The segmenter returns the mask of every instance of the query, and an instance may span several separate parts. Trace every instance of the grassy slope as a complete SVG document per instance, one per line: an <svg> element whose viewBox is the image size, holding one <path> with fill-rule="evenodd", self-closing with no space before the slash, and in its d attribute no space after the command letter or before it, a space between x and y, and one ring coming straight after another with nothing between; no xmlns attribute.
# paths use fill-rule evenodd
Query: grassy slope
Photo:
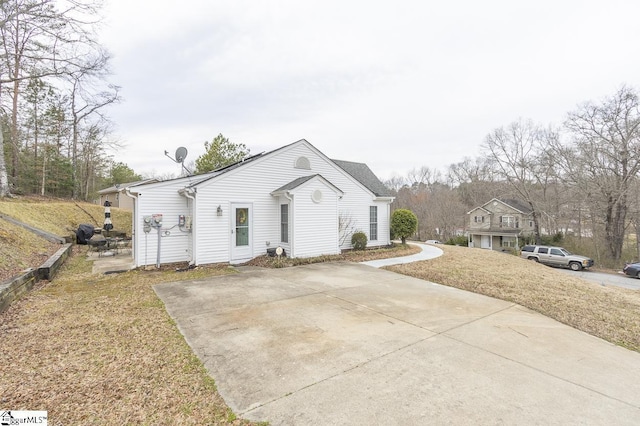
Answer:
<svg viewBox="0 0 640 426"><path fill-rule="evenodd" d="M10 216L27 224L62 237L71 235L77 228L79 224L87 223L98 227L102 226L104 219L104 207L94 204L68 201L22 197L14 199L0 199L0 214ZM0 281L15 275L26 268L39 266L58 249L58 245L50 243L43 239L22 228L0 219ZM121 230L130 234L132 217L131 212L124 210L112 208L112 220L116 229Z"/></svg>
<svg viewBox="0 0 640 426"><path fill-rule="evenodd" d="M45 260L59 249L59 244L49 242L20 227L0 219L0 282L17 274L21 271L31 267L36 267L47 261Z"/></svg>
<svg viewBox="0 0 640 426"><path fill-rule="evenodd" d="M63 200L54 200L22 197L14 199L0 199L0 213L7 215L35 227L60 236L70 235L81 224L90 224L96 227L101 227L104 221L104 207L96 204ZM111 208L111 216L115 229L123 231L130 235L132 223L132 215L130 211L115 208Z"/></svg>
<svg viewBox="0 0 640 426"><path fill-rule="evenodd" d="M514 302L593 335L633 350L640 351L640 292L616 287L605 287L587 282L554 269L514 256L486 250L449 246L440 246L444 251L444 256L429 261L389 267L387 269L426 280Z"/></svg>

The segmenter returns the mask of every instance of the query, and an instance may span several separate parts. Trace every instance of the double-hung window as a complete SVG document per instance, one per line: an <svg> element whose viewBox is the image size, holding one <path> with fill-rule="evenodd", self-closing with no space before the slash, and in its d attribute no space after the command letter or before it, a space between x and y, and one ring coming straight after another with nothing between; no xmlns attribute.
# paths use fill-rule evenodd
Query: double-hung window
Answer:
<svg viewBox="0 0 640 426"><path fill-rule="evenodd" d="M516 223L517 225L516 219L514 216L504 215L506 216L501 216L501 224L503 228L517 228Z"/></svg>
<svg viewBox="0 0 640 426"><path fill-rule="evenodd" d="M370 206L370 220L369 239L370 241L374 241L378 239L378 223L377 206Z"/></svg>
<svg viewBox="0 0 640 426"><path fill-rule="evenodd" d="M288 243L289 231L289 204L281 204L280 219L281 225L280 223L281 233L281 242Z"/></svg>

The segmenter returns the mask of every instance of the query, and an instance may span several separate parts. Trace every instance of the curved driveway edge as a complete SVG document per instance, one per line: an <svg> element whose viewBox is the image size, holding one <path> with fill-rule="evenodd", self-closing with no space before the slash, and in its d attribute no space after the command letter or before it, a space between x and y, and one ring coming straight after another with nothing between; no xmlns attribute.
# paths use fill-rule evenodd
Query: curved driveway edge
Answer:
<svg viewBox="0 0 640 426"><path fill-rule="evenodd" d="M409 263L419 261L432 259L440 256L444 253L442 250L434 246L415 242L410 242L410 244L419 246L423 251L412 255L400 257L361 262L360 263L362 264L379 268L386 266Z"/></svg>
<svg viewBox="0 0 640 426"><path fill-rule="evenodd" d="M637 424L640 414L640 354L613 345L514 304L355 263L326 263L279 269L255 271L194 281L161 284L154 287L189 344L215 380L218 390L231 409L241 417L281 425L446 424Z"/></svg>

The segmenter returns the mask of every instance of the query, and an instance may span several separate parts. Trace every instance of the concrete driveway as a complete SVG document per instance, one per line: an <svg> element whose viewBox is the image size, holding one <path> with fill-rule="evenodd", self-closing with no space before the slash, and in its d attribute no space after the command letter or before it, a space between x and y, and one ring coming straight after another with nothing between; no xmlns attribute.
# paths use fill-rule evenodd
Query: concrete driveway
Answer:
<svg viewBox="0 0 640 426"><path fill-rule="evenodd" d="M154 287L192 348L216 381L219 392L237 415L251 420L270 421L272 425L459 424L637 424L640 420L640 354L607 343L514 304L358 264L329 263L282 269L258 270L199 281L162 284Z"/></svg>

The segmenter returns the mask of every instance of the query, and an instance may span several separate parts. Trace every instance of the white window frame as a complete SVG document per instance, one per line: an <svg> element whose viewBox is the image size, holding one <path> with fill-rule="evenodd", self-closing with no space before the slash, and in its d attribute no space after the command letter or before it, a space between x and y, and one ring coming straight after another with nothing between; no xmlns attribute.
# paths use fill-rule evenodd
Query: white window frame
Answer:
<svg viewBox="0 0 640 426"><path fill-rule="evenodd" d="M280 204L280 237L282 243L289 243L289 204Z"/></svg>
<svg viewBox="0 0 640 426"><path fill-rule="evenodd" d="M511 228L516 229L517 221L516 217L512 215L502 215L500 219L501 223L501 227L507 228Z"/></svg>
<svg viewBox="0 0 640 426"><path fill-rule="evenodd" d="M378 241L378 206L370 206L369 212L370 216L369 235L369 241Z"/></svg>
<svg viewBox="0 0 640 426"><path fill-rule="evenodd" d="M516 246L516 241L515 237L502 237L501 246L504 248L515 248Z"/></svg>

